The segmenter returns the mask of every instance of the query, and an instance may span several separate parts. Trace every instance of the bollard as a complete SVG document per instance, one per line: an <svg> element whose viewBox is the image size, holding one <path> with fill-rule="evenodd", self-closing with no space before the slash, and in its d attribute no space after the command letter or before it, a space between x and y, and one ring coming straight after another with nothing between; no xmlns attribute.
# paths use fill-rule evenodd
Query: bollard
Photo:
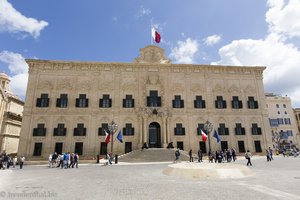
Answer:
<svg viewBox="0 0 300 200"><path fill-rule="evenodd" d="M115 158L115 164L119 163L118 162L118 155L116 153Z"/></svg>
<svg viewBox="0 0 300 200"><path fill-rule="evenodd" d="M100 154L97 154L97 158L96 163L99 163L100 156L98 155Z"/></svg>

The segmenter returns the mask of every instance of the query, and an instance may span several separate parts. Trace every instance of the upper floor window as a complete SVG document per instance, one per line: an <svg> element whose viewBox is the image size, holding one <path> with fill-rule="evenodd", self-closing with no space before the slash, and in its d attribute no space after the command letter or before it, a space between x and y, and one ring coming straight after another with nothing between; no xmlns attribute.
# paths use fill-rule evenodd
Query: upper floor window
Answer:
<svg viewBox="0 0 300 200"><path fill-rule="evenodd" d="M46 128L44 126L46 125L42 124L37 124L37 128L34 128L33 131L33 136L46 136Z"/></svg>
<svg viewBox="0 0 300 200"><path fill-rule="evenodd" d="M108 94L104 94L102 99L99 99L99 107L104 108L108 108L112 107L112 100Z"/></svg>
<svg viewBox="0 0 300 200"><path fill-rule="evenodd" d="M253 123L251 129L252 135L261 135L262 133L261 129L262 128L258 127L257 123Z"/></svg>
<svg viewBox="0 0 300 200"><path fill-rule="evenodd" d="M77 124L77 128L74 128L74 136L86 136L86 128L84 128L84 124L80 123L81 124Z"/></svg>
<svg viewBox="0 0 300 200"><path fill-rule="evenodd" d="M258 101L256 101L255 102L254 97L250 96L249 98L248 96L248 108L251 109L258 109Z"/></svg>
<svg viewBox="0 0 300 200"><path fill-rule="evenodd" d="M202 135L201 130L205 132L204 129L204 124L198 124L197 131L197 135Z"/></svg>
<svg viewBox="0 0 300 200"><path fill-rule="evenodd" d="M243 108L242 101L240 101L238 96L233 96L232 99L233 97L232 104L232 108L235 109L239 109Z"/></svg>
<svg viewBox="0 0 300 200"><path fill-rule="evenodd" d="M280 111L276 112L279 114L280 114Z"/></svg>
<svg viewBox="0 0 300 200"><path fill-rule="evenodd" d="M132 95L126 95L125 99L123 99L123 107L126 108L133 108L134 106L134 98L133 100Z"/></svg>
<svg viewBox="0 0 300 200"><path fill-rule="evenodd" d="M158 96L158 91L153 91L151 90L149 94L149 96L147 96L147 106L150 107L161 107L161 98L162 97Z"/></svg>
<svg viewBox="0 0 300 200"><path fill-rule="evenodd" d="M37 98L36 106L39 107L48 107L49 105L49 101L48 94L42 93L40 98Z"/></svg>
<svg viewBox="0 0 300 200"><path fill-rule="evenodd" d="M225 99L224 101L222 96L217 96L217 100L215 102L215 107L218 109L225 109L227 107Z"/></svg>
<svg viewBox="0 0 300 200"><path fill-rule="evenodd" d="M56 107L65 108L67 107L68 103L68 95L66 94L60 94L60 98L57 99L56 103Z"/></svg>
<svg viewBox="0 0 300 200"><path fill-rule="evenodd" d="M126 123L124 128L123 129L123 135L125 136L129 136L134 135L134 128L133 128L131 123Z"/></svg>
<svg viewBox="0 0 300 200"><path fill-rule="evenodd" d="M291 123L290 118L284 118L284 120L285 124L286 124L290 125Z"/></svg>
<svg viewBox="0 0 300 200"><path fill-rule="evenodd" d="M283 108L286 108L286 104L283 104Z"/></svg>
<svg viewBox="0 0 300 200"><path fill-rule="evenodd" d="M58 124L57 128L54 128L54 134L52 135L57 136L66 136L66 132L67 130L64 126L64 124Z"/></svg>
<svg viewBox="0 0 300 200"><path fill-rule="evenodd" d="M276 108L279 108L279 104L276 104Z"/></svg>
<svg viewBox="0 0 300 200"><path fill-rule="evenodd" d="M241 123L237 123L235 129L235 134L238 135L245 135L245 128L242 127Z"/></svg>
<svg viewBox="0 0 300 200"><path fill-rule="evenodd" d="M206 108L205 100L202 100L202 96L196 96L196 100L194 100L194 108Z"/></svg>
<svg viewBox="0 0 300 200"><path fill-rule="evenodd" d="M174 134L177 135L185 135L185 128L183 128L181 123L176 123L176 127L174 129Z"/></svg>
<svg viewBox="0 0 300 200"><path fill-rule="evenodd" d="M293 136L293 134L292 130L287 130L286 133L287 131L287 136Z"/></svg>
<svg viewBox="0 0 300 200"><path fill-rule="evenodd" d="M220 123L219 126L218 131L219 135L229 135L229 131L227 127L226 129L225 123Z"/></svg>
<svg viewBox="0 0 300 200"><path fill-rule="evenodd" d="M79 98L76 98L76 105L74 106L78 107L82 107L80 108L87 107L88 107L88 99L86 98L86 94L79 94Z"/></svg>
<svg viewBox="0 0 300 200"><path fill-rule="evenodd" d="M270 125L272 127L277 127L279 125L278 120L279 119L269 119Z"/></svg>
<svg viewBox="0 0 300 200"><path fill-rule="evenodd" d="M184 100L181 100L181 96L179 95L175 95L175 98L172 102L173 108L184 108Z"/></svg>
<svg viewBox="0 0 300 200"><path fill-rule="evenodd" d="M283 118L279 118L277 119L278 121L279 126L280 124L284 124Z"/></svg>
<svg viewBox="0 0 300 200"><path fill-rule="evenodd" d="M102 123L100 128L99 126L98 132L98 135L101 136L105 136L105 134L106 136L105 131L108 133L109 132L108 129L108 123Z"/></svg>

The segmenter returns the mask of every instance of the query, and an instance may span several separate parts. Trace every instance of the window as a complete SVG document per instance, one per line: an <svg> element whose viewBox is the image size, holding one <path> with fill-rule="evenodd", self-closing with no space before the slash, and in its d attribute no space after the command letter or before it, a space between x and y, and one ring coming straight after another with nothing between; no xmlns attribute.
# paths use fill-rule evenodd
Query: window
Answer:
<svg viewBox="0 0 300 200"><path fill-rule="evenodd" d="M68 98L67 94L62 94L61 93L60 98L57 99L56 103L56 107L65 108L67 107L68 103Z"/></svg>
<svg viewBox="0 0 300 200"><path fill-rule="evenodd" d="M181 123L176 123L176 128L175 126L174 131L175 135L185 135L185 128L183 128Z"/></svg>
<svg viewBox="0 0 300 200"><path fill-rule="evenodd" d="M184 143L181 141L177 141L177 148L181 150L184 150Z"/></svg>
<svg viewBox="0 0 300 200"><path fill-rule="evenodd" d="M173 108L184 108L184 100L181 100L181 96L179 95L175 95L175 98L172 102Z"/></svg>
<svg viewBox="0 0 300 200"><path fill-rule="evenodd" d="M242 106L242 101L240 101L238 96L233 96L232 104L232 108L235 109L240 109L244 106Z"/></svg>
<svg viewBox="0 0 300 200"><path fill-rule="evenodd" d="M260 141L254 141L255 147L255 151L258 152L262 152L261 143Z"/></svg>
<svg viewBox="0 0 300 200"><path fill-rule="evenodd" d="M83 143L81 142L76 142L75 145L75 151L73 151L79 155L83 155Z"/></svg>
<svg viewBox="0 0 300 200"><path fill-rule="evenodd" d="M132 142L125 142L125 154L131 152L132 150Z"/></svg>
<svg viewBox="0 0 300 200"><path fill-rule="evenodd" d="M286 114L287 114L286 110L285 113Z"/></svg>
<svg viewBox="0 0 300 200"><path fill-rule="evenodd" d="M134 99L132 99L132 95L126 95L126 97L127 98L123 99L123 107L126 108L133 108L134 106Z"/></svg>
<svg viewBox="0 0 300 200"><path fill-rule="evenodd" d="M245 127L244 129L240 123L237 123L235 129L235 134L238 135L245 135Z"/></svg>
<svg viewBox="0 0 300 200"><path fill-rule="evenodd" d="M257 123L253 123L251 129L252 135L261 135L262 133L261 128L257 126L259 125L255 124Z"/></svg>
<svg viewBox="0 0 300 200"><path fill-rule="evenodd" d="M276 112L279 114L280 114L280 111Z"/></svg>
<svg viewBox="0 0 300 200"><path fill-rule="evenodd" d="M106 155L107 153L107 146L106 142L101 142L100 145L100 155Z"/></svg>
<svg viewBox="0 0 300 200"><path fill-rule="evenodd" d="M221 141L221 150L223 151L228 149L228 142L226 141Z"/></svg>
<svg viewBox="0 0 300 200"><path fill-rule="evenodd" d="M278 127L279 123L278 125L278 119L269 119L270 125L272 127Z"/></svg>
<svg viewBox="0 0 300 200"><path fill-rule="evenodd" d="M33 136L46 136L46 127L45 129L44 124L37 124L37 128L34 128L33 131Z"/></svg>
<svg viewBox="0 0 300 200"><path fill-rule="evenodd" d="M279 108L279 104L276 104L276 108Z"/></svg>
<svg viewBox="0 0 300 200"><path fill-rule="evenodd" d="M244 141L238 141L238 146L240 154L241 153L245 153L245 148Z"/></svg>
<svg viewBox="0 0 300 200"><path fill-rule="evenodd" d="M88 99L86 98L86 94L79 94L79 98L76 98L76 104L75 106L77 107L84 108L88 107Z"/></svg>
<svg viewBox="0 0 300 200"><path fill-rule="evenodd" d="M84 124L77 124L77 128L74 128L74 136L86 136L86 128L84 128Z"/></svg>
<svg viewBox="0 0 300 200"><path fill-rule="evenodd" d="M126 123L125 126L125 128L123 128L123 135L126 136L130 136L134 135L134 128L133 128L131 123Z"/></svg>
<svg viewBox="0 0 300 200"><path fill-rule="evenodd" d="M218 109L225 109L227 107L226 102L227 101L224 101L222 96L217 96L217 100L215 102L215 107Z"/></svg>
<svg viewBox="0 0 300 200"><path fill-rule="evenodd" d="M280 124L284 124L283 119L284 118L279 118L277 119L278 121L279 126Z"/></svg>
<svg viewBox="0 0 300 200"><path fill-rule="evenodd" d="M290 118L284 118L284 120L285 124L289 124L290 126L291 123Z"/></svg>
<svg viewBox="0 0 300 200"><path fill-rule="evenodd" d="M227 129L224 123L220 123L219 126L218 131L219 135L229 135L229 132L228 127Z"/></svg>
<svg viewBox="0 0 300 200"><path fill-rule="evenodd" d="M54 128L54 136L66 136L66 131L67 131L65 127L64 128L64 124L58 124L57 128Z"/></svg>
<svg viewBox="0 0 300 200"><path fill-rule="evenodd" d="M60 143L55 143L55 152L58 154L62 154L63 150L62 152L63 148L63 143L62 143L58 142Z"/></svg>
<svg viewBox="0 0 300 200"><path fill-rule="evenodd" d="M194 108L206 108L205 100L202 100L202 96L196 96L196 100L194 100Z"/></svg>
<svg viewBox="0 0 300 200"><path fill-rule="evenodd" d="M34 148L33 156L41 156L42 152L42 143L35 143Z"/></svg>
<svg viewBox="0 0 300 200"><path fill-rule="evenodd" d="M197 131L197 135L202 135L201 130L205 132L204 129L204 124L198 124Z"/></svg>
<svg viewBox="0 0 300 200"><path fill-rule="evenodd" d="M251 109L258 109L258 102L253 99L255 98L251 96L249 97L248 98L248 108Z"/></svg>
<svg viewBox="0 0 300 200"><path fill-rule="evenodd" d="M286 104L283 104L283 108L286 108Z"/></svg>
<svg viewBox="0 0 300 200"><path fill-rule="evenodd" d="M49 101L48 94L42 93L40 98L37 98L36 107L48 107L49 105Z"/></svg>
<svg viewBox="0 0 300 200"><path fill-rule="evenodd" d="M99 107L104 108L108 108L112 107L112 99L108 97L110 96L108 94L104 94L102 99L99 99Z"/></svg>
<svg viewBox="0 0 300 200"><path fill-rule="evenodd" d="M150 107L161 107L161 97L158 96L158 91L150 91L149 94L151 96L147 96L147 106Z"/></svg>
<svg viewBox="0 0 300 200"><path fill-rule="evenodd" d="M105 131L108 133L109 132L108 129L108 123L103 123L102 122L101 127L98 128L98 136L105 136L105 134L106 136Z"/></svg>
<svg viewBox="0 0 300 200"><path fill-rule="evenodd" d="M292 130L287 130L286 133L287 131L287 136L293 136L293 134Z"/></svg>
<svg viewBox="0 0 300 200"><path fill-rule="evenodd" d="M206 148L206 143L203 141L199 141L199 148L201 149L202 153L207 153Z"/></svg>

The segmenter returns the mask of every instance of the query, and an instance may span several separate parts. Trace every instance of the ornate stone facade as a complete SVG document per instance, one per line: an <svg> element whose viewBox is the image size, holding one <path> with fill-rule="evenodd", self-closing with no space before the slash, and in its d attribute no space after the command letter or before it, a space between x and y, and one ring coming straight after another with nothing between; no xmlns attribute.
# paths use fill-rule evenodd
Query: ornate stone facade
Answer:
<svg viewBox="0 0 300 200"><path fill-rule="evenodd" d="M126 135L123 131L123 143L114 141L114 152L120 154L140 148L144 142L151 143L153 147L165 147L172 141L174 146L187 150L192 149L195 153L199 148L201 137L197 133L197 127L209 120L217 131L221 122L229 129L228 135L221 135L222 147L233 148L243 151L248 149L253 152L259 151L258 145L263 149L271 144L271 139L266 136L270 131L263 89L262 74L264 67L244 67L180 64L171 64L171 61L165 58L163 49L156 46L148 46L140 50L140 57L135 59L134 63L77 62L70 61L26 60L29 65L29 76L19 150L19 154L25 155L28 159L46 159L48 155L54 152L58 143L62 143L62 152L73 152L81 148L83 157L93 157L102 152L105 137L97 132L103 123L110 123L113 119L119 126L118 132L129 124L135 130ZM43 124L47 130L45 136L33 136L33 130L38 124ZM68 94L68 105L64 108L56 107L57 101L61 94ZM45 107L36 107L37 100L43 94L47 94L49 99L49 105ZM88 107L78 108L76 99L81 94L85 94L88 101ZM231 103L233 96L238 96L243 103L243 108L232 110ZM59 124L63 124L67 130L65 136L54 136L54 129ZM83 124L86 129L86 136L74 136L74 129L79 124ZM215 109L217 96L221 96L228 103L225 109ZM247 105L248 97L253 97L258 103L258 107L254 109L248 109ZM205 102L205 107L200 109L195 107L196 96L200 96ZM98 107L105 95L111 99L111 106L105 107ZM134 101L134 106L126 109L123 102L129 95ZM235 130L237 122L245 128L245 134L236 135ZM256 124L261 130L261 134L252 135L251 130L252 124ZM222 148L211 135L211 146L214 151ZM39 156L32 156L37 147ZM202 144L202 148L208 149L208 145ZM82 143L82 147L76 147L77 143ZM175 128L181 129L175 135ZM174 108L178 102L179 107ZM110 151L110 144L107 150Z"/></svg>

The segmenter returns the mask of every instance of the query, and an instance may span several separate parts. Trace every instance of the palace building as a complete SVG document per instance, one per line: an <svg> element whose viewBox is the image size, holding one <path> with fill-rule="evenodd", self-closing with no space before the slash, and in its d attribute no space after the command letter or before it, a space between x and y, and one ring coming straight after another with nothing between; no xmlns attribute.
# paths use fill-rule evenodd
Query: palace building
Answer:
<svg viewBox="0 0 300 200"><path fill-rule="evenodd" d="M247 150L259 153L272 144L271 133L265 99L263 84L263 71L266 67L246 67L187 64L172 64L170 60L165 58L163 49L156 46L147 46L140 50L140 55L131 63L85 62L26 59L29 66L29 77L23 116L20 142L18 154L26 156L30 160L44 159L54 152L75 152L87 159L111 151L111 146L105 144L105 129L108 133L108 126L112 120L117 124L118 128L114 136L113 151L120 155L141 148L146 141L150 148L164 148L172 142L173 146L187 151L191 149L195 152L200 148L205 152L209 151L208 142L203 142L201 138L201 130L207 120L213 124L213 130L217 131L221 138L220 144L210 133L211 151L231 148L235 148L237 152L243 153ZM114 139L121 129L123 136L123 144Z"/></svg>

